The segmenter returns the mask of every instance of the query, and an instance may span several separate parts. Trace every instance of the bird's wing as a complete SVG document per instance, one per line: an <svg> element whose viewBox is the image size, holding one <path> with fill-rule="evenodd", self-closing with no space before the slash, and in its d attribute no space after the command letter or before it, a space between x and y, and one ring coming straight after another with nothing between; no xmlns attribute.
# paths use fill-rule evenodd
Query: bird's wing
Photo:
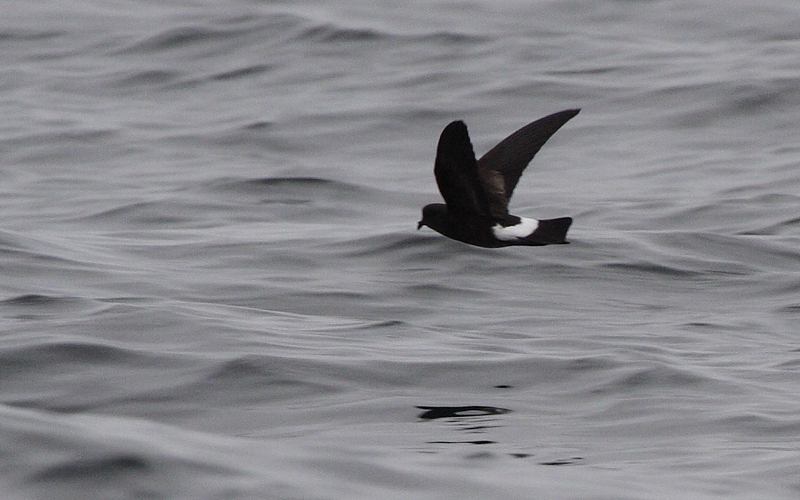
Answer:
<svg viewBox="0 0 800 500"><path fill-rule="evenodd" d="M439 189L448 207L453 210L489 216L490 212L489 200L477 168L477 164L466 126L463 121L454 121L446 126L442 132L438 144L434 172Z"/></svg>
<svg viewBox="0 0 800 500"><path fill-rule="evenodd" d="M519 129L503 140L495 146L477 161L477 170L488 196L491 215L496 219L501 219L508 215L508 204L514 189L522 173L534 156L545 143L557 130L578 113L580 109L569 109L552 114L535 121Z"/></svg>

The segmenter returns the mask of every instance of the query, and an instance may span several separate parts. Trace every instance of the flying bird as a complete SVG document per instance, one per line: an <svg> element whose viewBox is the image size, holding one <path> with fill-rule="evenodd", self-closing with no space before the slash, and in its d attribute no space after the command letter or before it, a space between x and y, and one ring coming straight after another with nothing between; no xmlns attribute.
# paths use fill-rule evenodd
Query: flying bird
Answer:
<svg viewBox="0 0 800 500"><path fill-rule="evenodd" d="M579 113L580 109L569 109L552 114L524 126L503 140L477 160L464 121L455 121L446 126L439 139L434 170L436 181L445 204L435 203L424 206L418 228L426 226L450 238L479 247L494 248L515 245L537 246L568 243L565 238L572 221L570 217L542 220L516 216L509 213L508 204L521 175L534 156L550 137L569 120Z"/></svg>

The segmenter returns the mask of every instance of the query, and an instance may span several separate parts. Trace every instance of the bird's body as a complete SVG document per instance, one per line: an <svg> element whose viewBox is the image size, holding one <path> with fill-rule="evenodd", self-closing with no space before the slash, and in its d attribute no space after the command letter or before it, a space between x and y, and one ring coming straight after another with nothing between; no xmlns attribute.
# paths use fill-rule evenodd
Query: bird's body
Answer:
<svg viewBox="0 0 800 500"><path fill-rule="evenodd" d="M572 219L568 217L545 220L539 220L511 215L508 211L508 203L522 173L538 150L560 127L580 111L573 109L555 113L524 126L499 143L477 161L465 125L462 121L453 121L443 131L439 139L434 173L445 204L438 203L425 206L418 227L427 226L452 239L478 246L492 248L516 245L537 246L551 244L563 244Z"/></svg>

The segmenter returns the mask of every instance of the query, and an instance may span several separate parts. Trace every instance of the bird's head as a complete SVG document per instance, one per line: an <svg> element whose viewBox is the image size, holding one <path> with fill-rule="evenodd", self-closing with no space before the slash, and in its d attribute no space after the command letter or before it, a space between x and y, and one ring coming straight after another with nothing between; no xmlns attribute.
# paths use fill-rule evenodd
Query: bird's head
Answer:
<svg viewBox="0 0 800 500"><path fill-rule="evenodd" d="M426 226L438 231L442 227L447 216L447 208L445 204L429 204L422 208L422 218L418 223L418 231L421 227Z"/></svg>

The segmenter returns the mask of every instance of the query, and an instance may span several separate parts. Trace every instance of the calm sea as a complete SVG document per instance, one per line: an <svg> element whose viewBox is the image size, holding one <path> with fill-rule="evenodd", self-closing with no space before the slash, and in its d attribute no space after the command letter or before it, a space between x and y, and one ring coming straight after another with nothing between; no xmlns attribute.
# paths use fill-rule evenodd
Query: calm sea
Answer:
<svg viewBox="0 0 800 500"><path fill-rule="evenodd" d="M3 4L0 24L0 488L7 499L797 499L800 495L800 6L795 0L402 1L12 0ZM431 171L439 133L450 120L465 119L479 155L515 129L546 114L575 106L583 109L539 153L516 189L511 211L530 218L575 217L568 246L488 250L462 245L416 225L423 205L441 200Z"/></svg>

